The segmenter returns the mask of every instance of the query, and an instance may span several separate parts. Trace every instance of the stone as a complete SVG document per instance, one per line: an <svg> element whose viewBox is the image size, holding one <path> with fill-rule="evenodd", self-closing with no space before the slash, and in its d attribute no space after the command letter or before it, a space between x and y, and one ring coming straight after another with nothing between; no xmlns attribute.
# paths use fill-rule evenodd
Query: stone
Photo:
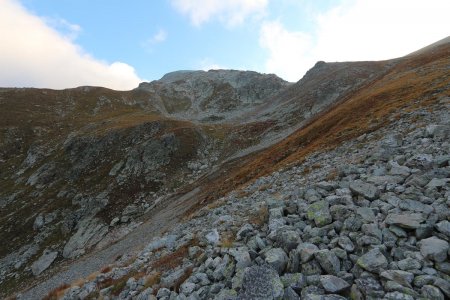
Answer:
<svg viewBox="0 0 450 300"><path fill-rule="evenodd" d="M112 219L110 223L111 228L112 227L115 226L120 222L120 218L116 217Z"/></svg>
<svg viewBox="0 0 450 300"><path fill-rule="evenodd" d="M54 261L57 257L59 252L55 251L45 250L41 257L37 260L31 265L31 269L34 276L35 276L39 275L49 267Z"/></svg>
<svg viewBox="0 0 450 300"><path fill-rule="evenodd" d="M340 261L336 255L331 251L324 249L326 250L321 250L316 252L315 255L316 260L317 260L322 268L329 274L336 275L339 273L340 269Z"/></svg>
<svg viewBox="0 0 450 300"><path fill-rule="evenodd" d="M444 187L449 184L450 180L449 178L433 178L426 186L427 188L434 189L438 189Z"/></svg>
<svg viewBox="0 0 450 300"><path fill-rule="evenodd" d="M296 248L301 241L300 237L298 232L291 230L284 230L279 233L278 234L276 239L280 247L282 248L288 253L292 250Z"/></svg>
<svg viewBox="0 0 450 300"><path fill-rule="evenodd" d="M251 224L246 223L240 228L236 235L236 240L238 240L238 241L246 237L249 233L253 232L254 228Z"/></svg>
<svg viewBox="0 0 450 300"><path fill-rule="evenodd" d="M369 223L371 223L375 221L375 215L372 209L371 208L363 207L359 207L357 210L357 214L360 215L363 220Z"/></svg>
<svg viewBox="0 0 450 300"><path fill-rule="evenodd" d="M39 214L36 218L34 222L33 227L34 230L38 230L42 228L44 225L44 216L41 214Z"/></svg>
<svg viewBox="0 0 450 300"><path fill-rule="evenodd" d="M182 293L187 296L193 293L195 290L197 286L195 283L188 282L184 282L180 287L180 293Z"/></svg>
<svg viewBox="0 0 450 300"><path fill-rule="evenodd" d="M307 216L309 220L314 220L316 226L321 227L330 224L332 221L332 217L329 210L329 204L327 201L323 200L322 201L318 201L310 205L307 210Z"/></svg>
<svg viewBox="0 0 450 300"><path fill-rule="evenodd" d="M290 287L287 287L284 291L283 300L299 300L301 299L299 295Z"/></svg>
<svg viewBox="0 0 450 300"><path fill-rule="evenodd" d="M358 288L362 293L364 296L363 300L364 299L382 299L385 293L379 281L375 278L371 276L361 276L361 277L355 280L355 283Z"/></svg>
<svg viewBox="0 0 450 300"><path fill-rule="evenodd" d="M250 255L246 248L242 247L235 249L231 249L229 253L233 256L236 262L236 268L238 269L242 269L247 267L251 265L251 260Z"/></svg>
<svg viewBox="0 0 450 300"><path fill-rule="evenodd" d="M207 242L212 245L216 245L218 244L220 240L220 236L217 230L218 229L214 229L207 233L205 237Z"/></svg>
<svg viewBox="0 0 450 300"><path fill-rule="evenodd" d="M421 289L421 295L426 299L440 300L444 300L445 298L445 297L441 291L436 287L432 285L424 285Z"/></svg>
<svg viewBox="0 0 450 300"><path fill-rule="evenodd" d="M383 278L394 281L406 287L411 287L411 285L414 279L414 274L412 273L400 270L389 270L381 272L380 276Z"/></svg>
<svg viewBox="0 0 450 300"><path fill-rule="evenodd" d="M396 291L394 292L392 292L386 293L383 299L386 300L415 300L413 296L403 293Z"/></svg>
<svg viewBox="0 0 450 300"><path fill-rule="evenodd" d="M284 288L290 287L294 289L295 290L300 290L306 286L307 284L305 275L301 273L287 273L280 277L280 279L283 284Z"/></svg>
<svg viewBox="0 0 450 300"><path fill-rule="evenodd" d="M378 248L374 248L359 258L357 261L358 266L370 272L379 273L381 270L386 269L387 265L388 267L388 262L386 258L381 252Z"/></svg>
<svg viewBox="0 0 450 300"><path fill-rule="evenodd" d="M435 227L438 231L444 234L448 237L450 238L450 222L446 220L445 220L436 224Z"/></svg>
<svg viewBox="0 0 450 300"><path fill-rule="evenodd" d="M418 228L425 219L423 215L419 213L411 213L409 214L389 214L386 218L385 220L386 224L399 226L403 228L410 229L414 229Z"/></svg>
<svg viewBox="0 0 450 300"><path fill-rule="evenodd" d="M288 257L284 250L280 248L272 248L264 254L265 258L265 262L269 265L280 274L285 270L288 261Z"/></svg>
<svg viewBox="0 0 450 300"><path fill-rule="evenodd" d="M184 276L185 272L185 270L181 268L175 270L173 270L169 272L162 277L160 282L161 286L168 287L172 286L174 284L172 283L178 282L178 280Z"/></svg>
<svg viewBox="0 0 450 300"><path fill-rule="evenodd" d="M325 290L326 291L330 293L338 293L349 288L350 284L344 280L335 276L331 275L323 275L321 276L320 277L320 281L322 285Z"/></svg>
<svg viewBox="0 0 450 300"><path fill-rule="evenodd" d="M352 241L346 236L340 236L338 240L338 245L343 249L348 252L353 252L355 248L355 247Z"/></svg>
<svg viewBox="0 0 450 300"><path fill-rule="evenodd" d="M422 266L421 262L419 260L409 257L408 257L397 262L398 268L402 270L408 271L411 270L411 271L415 270L419 270Z"/></svg>
<svg viewBox="0 0 450 300"><path fill-rule="evenodd" d="M63 257L68 258L72 258L76 257L85 253L86 249L90 248L96 244L107 234L108 230L108 226L96 218L89 218L85 219L78 224L78 229L76 233L71 237L64 247L63 252Z"/></svg>
<svg viewBox="0 0 450 300"><path fill-rule="evenodd" d="M253 266L245 269L242 287L239 294L239 299L282 299L284 291L283 285L280 279L278 274L275 270L268 266Z"/></svg>
<svg viewBox="0 0 450 300"><path fill-rule="evenodd" d="M435 278L433 285L439 287L439 288L444 294L447 298L450 298L450 281L440 278Z"/></svg>
<svg viewBox="0 0 450 300"><path fill-rule="evenodd" d="M320 250L319 249L316 245L309 243L301 243L297 248L297 252L299 253L300 257L301 263L305 263L313 259L316 252Z"/></svg>
<svg viewBox="0 0 450 300"><path fill-rule="evenodd" d="M431 259L437 262L441 262L445 261L447 257L447 253L449 249L449 243L446 241L433 236L429 238L421 240L420 243L420 251L423 256L428 259Z"/></svg>
<svg viewBox="0 0 450 300"><path fill-rule="evenodd" d="M380 192L377 187L369 183L366 183L360 180L357 180L350 183L349 188L355 195L360 195L369 200L374 200L378 199Z"/></svg>

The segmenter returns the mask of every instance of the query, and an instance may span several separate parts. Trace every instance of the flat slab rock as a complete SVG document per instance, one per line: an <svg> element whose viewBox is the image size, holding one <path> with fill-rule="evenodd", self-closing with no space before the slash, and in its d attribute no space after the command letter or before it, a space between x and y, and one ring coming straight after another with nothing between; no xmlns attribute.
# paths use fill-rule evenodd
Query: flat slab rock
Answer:
<svg viewBox="0 0 450 300"><path fill-rule="evenodd" d="M52 251L46 250L40 258L32 264L31 268L33 275L37 276L47 269L53 262L57 257L58 256L58 252L56 251Z"/></svg>
<svg viewBox="0 0 450 300"><path fill-rule="evenodd" d="M421 223L425 221L425 219L423 215L419 213L413 213L411 214L389 214L386 218L385 220L386 224L391 225L395 225L408 229L415 229L419 227Z"/></svg>

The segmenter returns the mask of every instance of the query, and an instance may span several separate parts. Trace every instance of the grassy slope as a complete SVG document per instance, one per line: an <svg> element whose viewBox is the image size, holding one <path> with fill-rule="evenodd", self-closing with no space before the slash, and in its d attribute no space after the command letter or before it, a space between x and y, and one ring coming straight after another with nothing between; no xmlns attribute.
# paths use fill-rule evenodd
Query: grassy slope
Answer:
<svg viewBox="0 0 450 300"><path fill-rule="evenodd" d="M258 153L228 164L227 169L220 172L227 177L210 178L207 187L199 199L200 206L244 185L253 180L276 170L301 163L306 156L312 153L337 146L344 141L372 131L389 123L390 117L426 106L450 94L450 43L421 54L391 61L385 63L395 63L392 69L386 74L346 96L344 100L327 111L321 113L303 127L282 141Z"/></svg>

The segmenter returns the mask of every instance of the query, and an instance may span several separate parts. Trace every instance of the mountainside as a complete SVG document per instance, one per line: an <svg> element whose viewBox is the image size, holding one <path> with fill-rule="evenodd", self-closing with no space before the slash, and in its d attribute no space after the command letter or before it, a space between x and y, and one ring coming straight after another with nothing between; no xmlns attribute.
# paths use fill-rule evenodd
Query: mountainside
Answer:
<svg viewBox="0 0 450 300"><path fill-rule="evenodd" d="M130 299L140 293L144 299L153 293L160 299L187 296L203 299L231 299L239 293L241 299L269 296L252 294L258 272L264 272L269 282L282 282L283 288L272 286L267 290L276 300L284 297L314 299L314 295L341 294L327 297L350 297L349 291L352 284L352 297L381 298L391 292L391 297L449 296L448 247L449 157L450 42L442 42L402 58L379 62L317 63L298 83L288 83L273 75L231 70L173 72L125 93L97 87L82 87L60 91L40 89L0 89L0 236L5 242L0 247L0 284L3 296L26 286L39 283L34 291L38 298L64 282L68 283L107 266L111 266L66 290L66 299L117 295L121 299ZM427 260L418 267L402 267L403 260ZM430 239L438 253L423 246L422 239ZM425 284L410 284L419 276L435 276L424 280ZM163 237L147 243L163 229L170 231ZM357 218L354 223L346 225L346 218Z"/></svg>

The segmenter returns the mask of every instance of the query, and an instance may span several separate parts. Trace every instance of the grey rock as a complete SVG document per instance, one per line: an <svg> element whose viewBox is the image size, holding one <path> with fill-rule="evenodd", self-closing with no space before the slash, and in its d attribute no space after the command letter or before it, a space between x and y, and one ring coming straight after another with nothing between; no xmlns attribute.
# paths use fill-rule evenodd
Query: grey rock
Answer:
<svg viewBox="0 0 450 300"><path fill-rule="evenodd" d="M429 238L421 240L420 244L420 251L422 255L426 258L431 259L437 262L441 262L445 261L447 257L447 253L449 249L449 243L434 236Z"/></svg>
<svg viewBox="0 0 450 300"><path fill-rule="evenodd" d="M386 258L381 252L378 248L374 248L359 258L357 261L358 266L370 272L373 272L378 273L382 270L387 268L388 262Z"/></svg>
<svg viewBox="0 0 450 300"><path fill-rule="evenodd" d="M315 255L316 260L317 260L322 268L329 274L336 275L339 273L340 269L340 262L338 258L334 253L334 252L327 250L321 250L315 253Z"/></svg>
<svg viewBox="0 0 450 300"><path fill-rule="evenodd" d="M450 298L450 281L440 278L435 278L433 285L438 287L444 294L447 298Z"/></svg>
<svg viewBox="0 0 450 300"><path fill-rule="evenodd" d="M410 295L396 291L394 292L386 293L383 299L390 300L414 300L414 297Z"/></svg>
<svg viewBox="0 0 450 300"><path fill-rule="evenodd" d="M411 285L414 279L414 274L405 271L399 270L388 270L387 271L383 271L380 275L381 277L389 280L394 281L406 287L411 287Z"/></svg>
<svg viewBox="0 0 450 300"><path fill-rule="evenodd" d="M63 251L63 256L66 258L73 258L77 256L81 255L85 253L86 249L91 247L98 243L106 234L108 231L108 226L104 224L99 220L95 218L89 218L82 221L78 225L78 229L76 233L72 236L66 244Z"/></svg>
<svg viewBox="0 0 450 300"><path fill-rule="evenodd" d="M277 241L280 247L282 248L288 253L292 250L296 248L301 241L300 237L298 232L291 230L282 230L277 236Z"/></svg>
<svg viewBox="0 0 450 300"><path fill-rule="evenodd" d="M446 220L445 220L436 224L435 226L438 231L446 235L446 236L450 238L450 222Z"/></svg>
<svg viewBox="0 0 450 300"><path fill-rule="evenodd" d="M371 208L363 207L359 207L357 210L357 214L360 215L363 220L370 223L375 221L375 215L372 209Z"/></svg>
<svg viewBox="0 0 450 300"><path fill-rule="evenodd" d="M297 252L299 253L301 262L304 263L305 263L313 259L316 252L320 250L319 249L316 245L309 243L301 243L297 248Z"/></svg>
<svg viewBox="0 0 450 300"><path fill-rule="evenodd" d="M237 297L237 293L235 290L226 288L221 290L220 291L214 298L214 300L233 300L238 299Z"/></svg>
<svg viewBox="0 0 450 300"><path fill-rule="evenodd" d="M378 198L380 192L377 187L371 184L367 183L364 182L360 180L357 180L350 183L349 187L352 192L357 195L360 195L369 200L374 200Z"/></svg>
<svg viewBox="0 0 450 300"><path fill-rule="evenodd" d="M180 293L182 293L187 296L188 296L194 292L196 290L197 286L195 283L188 282L184 282L180 287Z"/></svg>
<svg viewBox="0 0 450 300"><path fill-rule="evenodd" d="M280 279L283 284L284 288L290 287L298 291L305 287L307 284L307 280L305 275L301 273L287 273L280 277Z"/></svg>
<svg viewBox="0 0 450 300"><path fill-rule="evenodd" d="M42 228L44 225L44 216L41 214L39 214L36 218L34 222L33 227L34 230L38 230Z"/></svg>
<svg viewBox="0 0 450 300"><path fill-rule="evenodd" d="M218 229L213 229L205 235L206 240L209 244L213 245L217 245L218 244L220 240L220 236L217 230Z"/></svg>
<svg viewBox="0 0 450 300"><path fill-rule="evenodd" d="M338 293L349 288L350 288L350 284L344 280L335 276L331 275L324 275L320 276L320 281L322 285L325 290L326 291L330 293Z"/></svg>
<svg viewBox="0 0 450 300"><path fill-rule="evenodd" d="M440 188L444 187L449 184L450 180L450 178L433 178L426 186L427 188L434 189Z"/></svg>
<svg viewBox="0 0 450 300"><path fill-rule="evenodd" d="M398 267L402 270L408 271L419 270L422 266L421 262L419 260L409 257L408 257L397 262Z"/></svg>
<svg viewBox="0 0 450 300"><path fill-rule="evenodd" d="M338 245L343 249L348 252L353 252L355 248L355 247L352 241L346 236L340 236L338 240Z"/></svg>
<svg viewBox="0 0 450 300"><path fill-rule="evenodd" d="M41 257L37 260L31 265L31 269L34 276L36 276L40 274L48 268L54 261L58 255L58 252L56 251L45 250Z"/></svg>
<svg viewBox="0 0 450 300"><path fill-rule="evenodd" d="M365 299L382 299L385 293L383 288L377 279L371 276L361 276L361 277L355 280L355 284L365 297Z"/></svg>
<svg viewBox="0 0 450 300"><path fill-rule="evenodd" d="M251 260L250 255L246 248L242 247L235 249L231 249L229 253L233 256L236 262L236 268L238 269L242 269L247 267L251 265Z"/></svg>
<svg viewBox="0 0 450 300"><path fill-rule="evenodd" d="M426 299L440 300L444 300L445 298L442 292L437 287L430 285L424 285L421 289L421 295Z"/></svg>
<svg viewBox="0 0 450 300"><path fill-rule="evenodd" d="M246 269L245 270L242 288L239 294L238 299L282 299L284 291L283 285L276 271L268 266L253 266Z"/></svg>
<svg viewBox="0 0 450 300"><path fill-rule="evenodd" d="M288 257L284 250L280 248L273 248L268 251L264 254L265 258L265 262L268 264L275 270L280 274L285 270L288 261Z"/></svg>
<svg viewBox="0 0 450 300"><path fill-rule="evenodd" d="M415 229L419 227L421 223L422 223L426 220L425 219L423 215L418 213L414 213L410 214L389 214L386 218L385 220L386 224L399 226L403 228L410 229Z"/></svg>
<svg viewBox="0 0 450 300"><path fill-rule="evenodd" d="M246 237L250 233L254 230L254 227L250 224L246 223L248 224L244 224L239 230L236 235L236 238L238 241Z"/></svg>
<svg viewBox="0 0 450 300"><path fill-rule="evenodd" d="M287 287L284 291L283 300L299 300L301 299L299 295L290 287Z"/></svg>
<svg viewBox="0 0 450 300"><path fill-rule="evenodd" d="M173 285L173 283L178 282L178 280L184 276L185 272L185 270L181 268L175 270L173 270L169 272L162 277L160 282L161 286L165 287L169 287Z"/></svg>
<svg viewBox="0 0 450 300"><path fill-rule="evenodd" d="M332 221L332 217L329 210L329 204L327 201L323 200L322 201L318 201L310 205L307 210L307 216L309 220L314 220L316 226L321 227L331 223Z"/></svg>

